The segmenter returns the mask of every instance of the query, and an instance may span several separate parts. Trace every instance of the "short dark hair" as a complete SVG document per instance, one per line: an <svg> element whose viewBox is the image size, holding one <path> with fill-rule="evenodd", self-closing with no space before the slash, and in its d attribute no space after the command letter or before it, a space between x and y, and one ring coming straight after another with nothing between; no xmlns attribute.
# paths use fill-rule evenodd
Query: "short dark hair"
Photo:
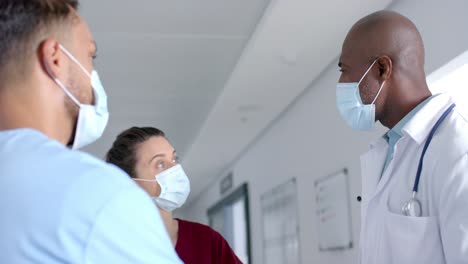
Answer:
<svg viewBox="0 0 468 264"><path fill-rule="evenodd" d="M137 177L135 170L136 162L136 149L139 144L143 143L152 137L166 137L163 131L153 127L133 127L124 131L118 135L111 148L106 155L106 161L110 163L115 165L125 171L130 177L135 178Z"/></svg>
<svg viewBox="0 0 468 264"><path fill-rule="evenodd" d="M39 38L46 32L51 31L58 26L63 25L66 20L71 18L72 11L78 9L78 0L0 0L0 80L5 78L3 75L9 66L13 59L17 60L18 70L22 69L24 71L25 65L21 65L24 61L25 57L36 52L37 47L42 43L43 39Z"/></svg>

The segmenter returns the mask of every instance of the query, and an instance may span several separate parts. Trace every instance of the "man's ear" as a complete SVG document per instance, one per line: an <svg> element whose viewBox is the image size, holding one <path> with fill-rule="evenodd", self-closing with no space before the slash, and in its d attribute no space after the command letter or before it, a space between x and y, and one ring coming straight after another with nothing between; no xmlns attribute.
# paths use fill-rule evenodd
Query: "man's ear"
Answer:
<svg viewBox="0 0 468 264"><path fill-rule="evenodd" d="M60 44L57 40L53 39L45 39L40 45L38 51L38 56L41 62L44 71L52 78L57 78L61 79L61 75L65 73L63 69L67 69L64 66L65 61L63 52L60 49Z"/></svg>
<svg viewBox="0 0 468 264"><path fill-rule="evenodd" d="M393 64L392 59L388 56L384 55L386 56L381 56L377 61L377 63L379 71L379 76L383 82L389 80L393 72Z"/></svg>

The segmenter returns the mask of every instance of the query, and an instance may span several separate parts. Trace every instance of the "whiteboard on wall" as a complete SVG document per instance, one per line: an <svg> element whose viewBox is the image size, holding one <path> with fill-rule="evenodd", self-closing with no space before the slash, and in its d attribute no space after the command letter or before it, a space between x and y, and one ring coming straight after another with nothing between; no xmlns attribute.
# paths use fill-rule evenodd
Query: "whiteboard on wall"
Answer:
<svg viewBox="0 0 468 264"><path fill-rule="evenodd" d="M331 251L348 249L353 247L353 241L352 234L349 186L349 181L347 169L319 179L315 182L316 204L317 209L316 213L319 247L319 251Z"/></svg>
<svg viewBox="0 0 468 264"><path fill-rule="evenodd" d="M300 264L299 239L299 226L298 215L297 192L296 180L294 179L269 191L261 196L262 223L263 233L263 249L264 259L263 263L268 264Z"/></svg>

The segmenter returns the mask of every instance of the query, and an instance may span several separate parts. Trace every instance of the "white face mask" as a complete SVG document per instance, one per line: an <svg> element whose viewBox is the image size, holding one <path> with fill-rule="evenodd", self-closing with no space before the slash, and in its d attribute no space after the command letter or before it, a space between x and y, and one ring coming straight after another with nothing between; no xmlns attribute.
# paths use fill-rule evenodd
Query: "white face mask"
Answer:
<svg viewBox="0 0 468 264"><path fill-rule="evenodd" d="M78 149L83 147L92 143L101 137L108 123L109 115L107 105L107 96L100 80L98 74L95 70L90 74L74 56L60 44L60 49L75 63L80 67L80 68L90 79L95 98L95 105L89 105L81 104L71 93L62 82L55 77L52 76L56 84L63 89L63 90L72 101L79 106L80 110L79 111L78 117L72 149Z"/></svg>
<svg viewBox="0 0 468 264"><path fill-rule="evenodd" d="M133 179L139 181L143 181L147 182L156 181L160 185L161 191L160 195L157 197L152 197L153 200L158 207L166 211L171 212L180 207L185 203L189 195L190 191L190 182L185 172L180 164L178 164L162 172L155 176L155 180Z"/></svg>
<svg viewBox="0 0 468 264"><path fill-rule="evenodd" d="M337 107L341 116L350 127L356 130L368 131L373 129L375 122L375 103L385 83L383 82L376 96L371 104L363 104L358 87L377 61L376 59L370 66L359 81L360 82L338 83L336 89L336 99Z"/></svg>

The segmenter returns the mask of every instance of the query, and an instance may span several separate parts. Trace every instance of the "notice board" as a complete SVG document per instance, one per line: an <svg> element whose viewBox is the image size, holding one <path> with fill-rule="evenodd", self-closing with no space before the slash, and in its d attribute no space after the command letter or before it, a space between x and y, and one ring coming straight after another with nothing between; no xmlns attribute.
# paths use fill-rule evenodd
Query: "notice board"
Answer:
<svg viewBox="0 0 468 264"><path fill-rule="evenodd" d="M350 203L349 180L348 171L345 169L338 172L319 179L315 181L316 205L317 210L316 213L318 238L320 251L328 251L345 250L353 247L351 216Z"/></svg>

